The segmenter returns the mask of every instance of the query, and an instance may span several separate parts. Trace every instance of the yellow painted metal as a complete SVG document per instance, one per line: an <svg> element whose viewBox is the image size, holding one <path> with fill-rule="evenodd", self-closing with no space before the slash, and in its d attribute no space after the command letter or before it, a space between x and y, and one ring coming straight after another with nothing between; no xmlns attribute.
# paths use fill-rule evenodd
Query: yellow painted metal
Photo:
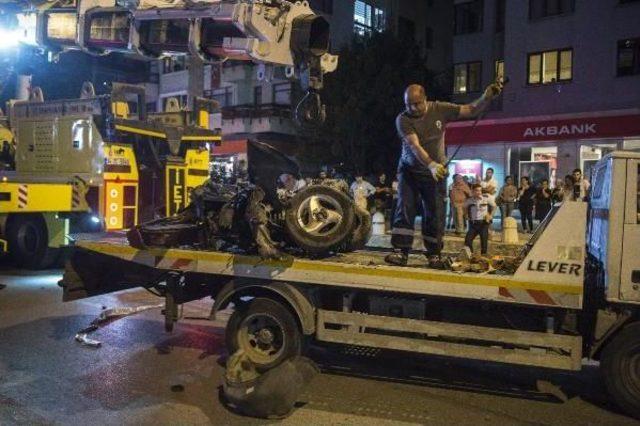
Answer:
<svg viewBox="0 0 640 426"><path fill-rule="evenodd" d="M2 239L0 239L0 253L6 253L8 250L8 244L6 240Z"/></svg>
<svg viewBox="0 0 640 426"><path fill-rule="evenodd" d="M112 112L116 117L121 118L127 119L130 113L128 103L124 101L115 101L111 103L112 107Z"/></svg>
<svg viewBox="0 0 640 426"><path fill-rule="evenodd" d="M198 114L198 125L203 128L208 129L209 127L209 112L205 110L200 110Z"/></svg>
<svg viewBox="0 0 640 426"><path fill-rule="evenodd" d="M161 132L152 131L148 130L124 125L116 124L115 128L122 131L148 136L160 138L166 138L166 134Z"/></svg>
<svg viewBox="0 0 640 426"><path fill-rule="evenodd" d="M101 197L101 212L105 220L105 226L107 231L121 230L137 225L138 209L138 196L139 188L137 183L109 181L105 181L104 184L102 194L104 198ZM133 197L128 201L125 195L128 192L133 193Z"/></svg>
<svg viewBox="0 0 640 426"><path fill-rule="evenodd" d="M188 205L190 193L194 188L203 184L209 178L209 153L206 149L190 148L186 150L184 163L180 164L168 164L165 175L165 188L166 210L167 216L171 216L181 209Z"/></svg>
<svg viewBox="0 0 640 426"><path fill-rule="evenodd" d="M113 143L104 145L105 166L103 172L103 176L104 180L116 180L137 181L139 177L138 172L137 162L133 147L130 145Z"/></svg>
<svg viewBox="0 0 640 426"><path fill-rule="evenodd" d="M72 202L73 184L26 183L12 182L8 180L0 182L0 193L9 194L2 197L8 201L0 201L0 214L5 213L51 212L87 211L79 206L73 209Z"/></svg>
<svg viewBox="0 0 640 426"><path fill-rule="evenodd" d="M54 248L63 247L68 244L69 226L69 220L60 218L56 213L45 213L43 215L47 228L49 240L48 245Z"/></svg>
<svg viewBox="0 0 640 426"><path fill-rule="evenodd" d="M99 196L99 206L100 214L105 220L105 226L107 231L121 230L137 224L138 214L139 180L139 174L135 154L132 146L121 144L105 144L105 154L104 183L100 189ZM133 196L125 197L126 193L133 193Z"/></svg>

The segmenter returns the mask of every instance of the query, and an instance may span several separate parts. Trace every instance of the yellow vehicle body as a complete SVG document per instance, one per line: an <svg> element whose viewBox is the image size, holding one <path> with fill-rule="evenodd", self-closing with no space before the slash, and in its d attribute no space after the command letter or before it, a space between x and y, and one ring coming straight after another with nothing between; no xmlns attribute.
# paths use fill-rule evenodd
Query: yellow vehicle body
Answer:
<svg viewBox="0 0 640 426"><path fill-rule="evenodd" d="M165 175L165 195L167 216L173 215L189 204L190 194L194 188L203 184L209 178L209 152L205 149L186 149L186 154L183 162L179 163L168 163Z"/></svg>

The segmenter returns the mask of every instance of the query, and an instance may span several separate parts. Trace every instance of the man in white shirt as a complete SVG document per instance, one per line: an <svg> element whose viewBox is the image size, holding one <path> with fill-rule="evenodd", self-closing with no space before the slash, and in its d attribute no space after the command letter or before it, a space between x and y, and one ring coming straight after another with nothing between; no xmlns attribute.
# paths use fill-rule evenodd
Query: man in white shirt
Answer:
<svg viewBox="0 0 640 426"><path fill-rule="evenodd" d="M467 210L469 219L469 228L465 240L465 244L473 252L473 242L478 235L480 236L481 246L481 254L486 255L488 251L489 228L494 214L497 209L494 199L487 194L483 194L483 189L480 183L472 185L472 197L468 198L465 203L465 209Z"/></svg>
<svg viewBox="0 0 640 426"><path fill-rule="evenodd" d="M368 182L361 176L356 176L356 180L352 184L350 188L350 192L357 206L367 210L367 199L375 193L375 187Z"/></svg>
<svg viewBox="0 0 640 426"><path fill-rule="evenodd" d="M494 168L488 168L485 173L485 178L482 180L480 182L483 194L488 195L495 203L495 197L497 193L499 185L497 180L494 175Z"/></svg>

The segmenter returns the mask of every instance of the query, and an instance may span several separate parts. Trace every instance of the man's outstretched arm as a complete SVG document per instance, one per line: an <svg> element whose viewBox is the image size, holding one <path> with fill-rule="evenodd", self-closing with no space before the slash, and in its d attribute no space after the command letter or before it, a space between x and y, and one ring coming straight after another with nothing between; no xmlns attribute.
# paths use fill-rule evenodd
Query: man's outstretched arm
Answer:
<svg viewBox="0 0 640 426"><path fill-rule="evenodd" d="M488 86L481 97L470 103L465 105L461 105L458 119L462 120L476 118L487 109L493 99L499 95L502 91L503 83L497 82Z"/></svg>

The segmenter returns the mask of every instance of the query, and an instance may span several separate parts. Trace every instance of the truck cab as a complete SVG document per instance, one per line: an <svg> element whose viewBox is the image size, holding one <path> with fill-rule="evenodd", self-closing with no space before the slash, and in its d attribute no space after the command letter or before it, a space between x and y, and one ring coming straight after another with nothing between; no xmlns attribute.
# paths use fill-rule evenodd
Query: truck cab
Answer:
<svg viewBox="0 0 640 426"><path fill-rule="evenodd" d="M637 251L640 246L640 153L618 151L607 156L595 166L592 182L587 237L587 250L588 260L593 263L591 270L597 270L597 285L599 290L604 292L606 300L611 303L640 304L640 257Z"/></svg>

